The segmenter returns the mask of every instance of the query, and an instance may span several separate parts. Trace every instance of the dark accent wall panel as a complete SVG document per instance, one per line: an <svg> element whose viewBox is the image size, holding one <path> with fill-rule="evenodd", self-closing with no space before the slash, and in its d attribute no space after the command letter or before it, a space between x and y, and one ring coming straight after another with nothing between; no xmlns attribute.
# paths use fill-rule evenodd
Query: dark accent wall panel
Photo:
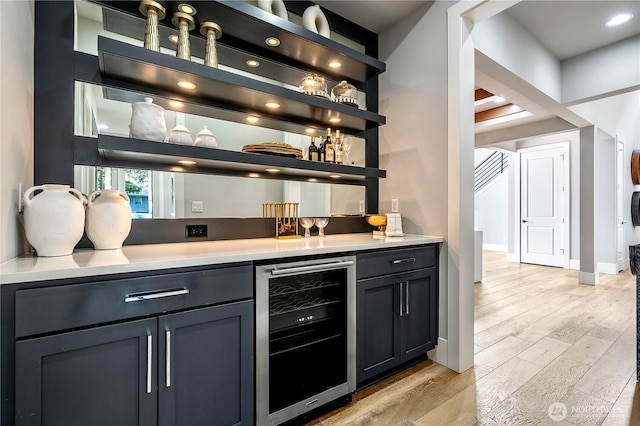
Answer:
<svg viewBox="0 0 640 426"><path fill-rule="evenodd" d="M74 112L74 80L73 69L74 51L73 43L74 25L74 1L35 1L35 20L34 77L34 184L52 183L73 185L74 171L74 145L73 134Z"/></svg>

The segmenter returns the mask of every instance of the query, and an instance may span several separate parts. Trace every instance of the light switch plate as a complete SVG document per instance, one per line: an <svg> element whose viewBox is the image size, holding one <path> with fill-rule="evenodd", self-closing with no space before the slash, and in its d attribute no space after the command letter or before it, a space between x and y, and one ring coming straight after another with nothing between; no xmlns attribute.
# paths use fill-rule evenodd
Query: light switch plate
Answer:
<svg viewBox="0 0 640 426"><path fill-rule="evenodd" d="M360 200L359 203L359 212L361 213L365 213L365 202L364 200Z"/></svg>
<svg viewBox="0 0 640 426"><path fill-rule="evenodd" d="M399 210L399 200L397 199L392 199L391 202L391 212L397 213Z"/></svg>
<svg viewBox="0 0 640 426"><path fill-rule="evenodd" d="M193 213L202 213L203 211L203 202L201 201L192 201L192 207L191 209Z"/></svg>

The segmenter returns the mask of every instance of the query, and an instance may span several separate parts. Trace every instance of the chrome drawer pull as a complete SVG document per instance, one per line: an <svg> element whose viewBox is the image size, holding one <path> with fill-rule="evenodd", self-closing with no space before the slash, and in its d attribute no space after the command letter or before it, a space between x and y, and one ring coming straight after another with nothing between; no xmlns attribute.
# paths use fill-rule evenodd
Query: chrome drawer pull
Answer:
<svg viewBox="0 0 640 426"><path fill-rule="evenodd" d="M406 311L405 312L408 316L409 312L409 281L406 281L405 296L406 296L405 307Z"/></svg>
<svg viewBox="0 0 640 426"><path fill-rule="evenodd" d="M170 368L171 362L171 333L168 329L166 332L166 386L168 389L171 385L171 372Z"/></svg>
<svg viewBox="0 0 640 426"><path fill-rule="evenodd" d="M399 259L393 260L392 263L395 264L399 264L405 262L415 262L416 260L416 258L412 257L411 258Z"/></svg>
<svg viewBox="0 0 640 426"><path fill-rule="evenodd" d="M403 300L402 296L403 290L403 282L400 282L399 285L400 292L399 293L400 304L399 306L400 314L401 318L403 315Z"/></svg>
<svg viewBox="0 0 640 426"><path fill-rule="evenodd" d="M147 393L149 394L151 393L152 379L152 343L152 336L148 334L147 339L147 383L146 381Z"/></svg>
<svg viewBox="0 0 640 426"><path fill-rule="evenodd" d="M149 300L173 296L184 295L189 293L189 289L178 289L180 290L165 291L154 293L145 293L131 294L126 296L124 300L126 302L131 302Z"/></svg>

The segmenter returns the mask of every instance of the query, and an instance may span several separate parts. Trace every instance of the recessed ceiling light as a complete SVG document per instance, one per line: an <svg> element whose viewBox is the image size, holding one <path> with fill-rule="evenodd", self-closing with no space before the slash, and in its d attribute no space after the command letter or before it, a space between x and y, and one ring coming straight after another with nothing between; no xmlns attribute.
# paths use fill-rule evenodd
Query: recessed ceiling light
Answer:
<svg viewBox="0 0 640 426"><path fill-rule="evenodd" d="M333 61L329 63L329 67L335 69L340 68L342 64L338 61Z"/></svg>
<svg viewBox="0 0 640 426"><path fill-rule="evenodd" d="M304 130L306 131L305 132L308 134L314 134L316 130L312 128L308 128Z"/></svg>
<svg viewBox="0 0 640 426"><path fill-rule="evenodd" d="M191 15L195 15L196 13L196 9L192 6L188 4L184 3L182 3L177 6L178 10L184 13Z"/></svg>
<svg viewBox="0 0 640 426"><path fill-rule="evenodd" d="M260 65L259 61L252 59L248 60L247 59L246 63L249 67L253 67L254 68L259 66Z"/></svg>
<svg viewBox="0 0 640 426"><path fill-rule="evenodd" d="M317 179L315 178L309 178L308 181L311 182L317 182Z"/></svg>
<svg viewBox="0 0 640 426"><path fill-rule="evenodd" d="M334 174L329 176L329 177L333 179L339 179L342 177L339 175Z"/></svg>
<svg viewBox="0 0 640 426"><path fill-rule="evenodd" d="M276 109L280 108L280 104L279 104L275 102L269 102L265 104L266 107L272 109Z"/></svg>
<svg viewBox="0 0 640 426"><path fill-rule="evenodd" d="M99 129L104 130L108 129L110 127L106 124L99 124L98 127Z"/></svg>
<svg viewBox="0 0 640 426"><path fill-rule="evenodd" d="M622 13L624 14L619 14L613 17L606 23L606 27L614 27L625 23L629 21L633 16L633 14L629 13Z"/></svg>
<svg viewBox="0 0 640 426"><path fill-rule="evenodd" d="M179 160L178 163L185 165L193 165L197 164L196 161L188 160Z"/></svg>
<svg viewBox="0 0 640 426"><path fill-rule="evenodd" d="M257 173L251 173L247 176L249 177L256 178L261 176Z"/></svg>
<svg viewBox="0 0 640 426"><path fill-rule="evenodd" d="M193 83L185 81L181 81L177 83L179 87L190 90L192 90L196 88L196 85Z"/></svg>
<svg viewBox="0 0 640 426"><path fill-rule="evenodd" d="M270 37L266 39L265 38L265 43L269 46L274 47L279 46L281 42L280 41L278 38L274 37Z"/></svg>
<svg viewBox="0 0 640 426"><path fill-rule="evenodd" d="M170 35L169 34L168 39L173 43L177 43L178 41L178 35L174 34Z"/></svg>
<svg viewBox="0 0 640 426"><path fill-rule="evenodd" d="M167 103L172 107L176 108L180 108L184 107L184 103L180 101L175 100L171 100Z"/></svg>
<svg viewBox="0 0 640 426"><path fill-rule="evenodd" d="M258 117L254 116L248 116L246 119L246 121L252 124L258 123L260 121Z"/></svg>
<svg viewBox="0 0 640 426"><path fill-rule="evenodd" d="M333 117L329 119L329 122L333 123L337 123L341 122L341 119L337 117Z"/></svg>
<svg viewBox="0 0 640 426"><path fill-rule="evenodd" d="M268 168L264 170L267 172L272 173L276 173L280 172L280 169L274 168Z"/></svg>

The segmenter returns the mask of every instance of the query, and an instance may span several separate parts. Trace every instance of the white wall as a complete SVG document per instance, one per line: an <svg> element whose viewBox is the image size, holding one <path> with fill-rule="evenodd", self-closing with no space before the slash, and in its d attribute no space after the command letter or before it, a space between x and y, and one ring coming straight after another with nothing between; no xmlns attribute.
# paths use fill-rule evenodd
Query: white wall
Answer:
<svg viewBox="0 0 640 426"><path fill-rule="evenodd" d="M23 190L33 185L33 77L34 9L33 1L6 1L0 1L0 263L23 253L28 248L23 236L22 226L19 222L17 211L18 203L18 184L22 182Z"/></svg>
<svg viewBox="0 0 640 426"><path fill-rule="evenodd" d="M487 250L502 251L507 251L508 239L508 219L509 207L508 203L509 197L508 193L509 185L508 173L505 172L499 176L475 195L475 230L483 231L483 249Z"/></svg>
<svg viewBox="0 0 640 426"><path fill-rule="evenodd" d="M563 61L561 65L562 79L562 103L571 103L580 100L612 93L632 87L640 88L640 36L636 36L605 47Z"/></svg>
<svg viewBox="0 0 640 426"><path fill-rule="evenodd" d="M388 71L380 76L380 113L387 117L387 125L380 127L380 168L387 170L387 178L380 181L380 211L389 210L391 197L399 199L404 232L443 236L447 239L448 218L447 171L448 156L447 145L447 9L454 3L441 1L426 5L401 22L380 35L380 59L386 63ZM441 338L447 338L447 278L446 267L440 267L439 334Z"/></svg>
<svg viewBox="0 0 640 426"><path fill-rule="evenodd" d="M596 262L615 266L617 257L616 236L617 231L616 220L616 146L614 138L599 130L595 148L595 219L597 224L595 237L596 249Z"/></svg>
<svg viewBox="0 0 640 426"><path fill-rule="evenodd" d="M475 48L547 95L557 101L561 100L561 70L559 61L518 23L506 13L501 13L485 21L481 22L475 26L472 35Z"/></svg>

